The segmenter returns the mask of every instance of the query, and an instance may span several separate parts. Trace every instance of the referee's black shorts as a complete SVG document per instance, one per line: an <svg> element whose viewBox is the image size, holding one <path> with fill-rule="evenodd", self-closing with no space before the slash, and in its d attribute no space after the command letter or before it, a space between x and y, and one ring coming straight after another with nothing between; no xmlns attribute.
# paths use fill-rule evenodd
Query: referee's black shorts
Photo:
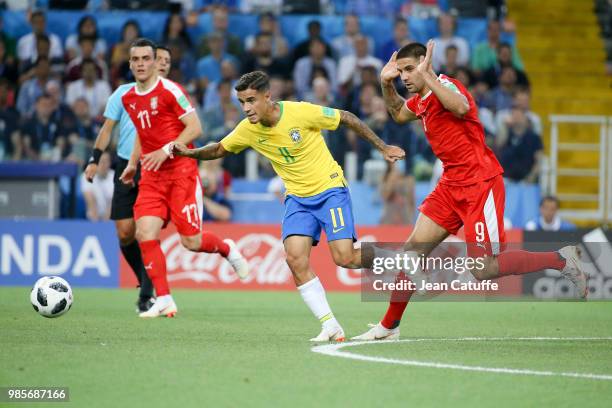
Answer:
<svg viewBox="0 0 612 408"><path fill-rule="evenodd" d="M138 167L136 175L134 179L135 186L128 185L121 182L119 178L123 172L129 161L118 157L114 177L114 190L112 199L110 219L115 220L134 218L133 209L138 193L138 183L140 176L140 164Z"/></svg>

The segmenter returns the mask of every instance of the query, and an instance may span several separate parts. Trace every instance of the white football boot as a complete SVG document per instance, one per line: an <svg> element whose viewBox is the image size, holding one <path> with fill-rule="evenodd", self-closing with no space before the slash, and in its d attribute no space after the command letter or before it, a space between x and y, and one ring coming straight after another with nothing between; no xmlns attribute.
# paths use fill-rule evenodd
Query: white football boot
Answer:
<svg viewBox="0 0 612 408"><path fill-rule="evenodd" d="M371 341L380 340L396 340L400 338L400 330L399 326L393 329L388 329L381 325L381 322L376 324L367 324L370 328L369 330L362 334L351 338L351 340Z"/></svg>
<svg viewBox="0 0 612 408"><path fill-rule="evenodd" d="M230 247L230 251L226 259L227 259L232 266L239 278L243 280L247 278L249 274L249 267L248 263L237 248L236 244L233 240L229 239L222 240Z"/></svg>
<svg viewBox="0 0 612 408"><path fill-rule="evenodd" d="M315 337L310 339L311 342L327 342L331 341L336 342L344 342L346 338L345 339L345 334L341 326L335 325L336 326L329 327L323 326L322 330L319 335Z"/></svg>
<svg viewBox="0 0 612 408"><path fill-rule="evenodd" d="M165 316L168 317L174 317L176 314L178 309L176 304L172 298L169 300L163 300L158 297L155 302L150 309L146 311L139 314L139 317L144 318L153 318Z"/></svg>
<svg viewBox="0 0 612 408"><path fill-rule="evenodd" d="M558 252L566 261L566 266L560 272L564 277L572 282L576 286L578 295L585 300L588 294L587 277L581 266L581 251L579 247L575 246L568 246L561 248Z"/></svg>

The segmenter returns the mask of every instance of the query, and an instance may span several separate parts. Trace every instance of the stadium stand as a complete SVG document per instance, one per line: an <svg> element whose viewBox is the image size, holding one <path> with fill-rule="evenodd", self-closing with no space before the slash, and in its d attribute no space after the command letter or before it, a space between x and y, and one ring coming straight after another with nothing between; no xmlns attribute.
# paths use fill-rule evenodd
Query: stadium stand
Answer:
<svg viewBox="0 0 612 408"><path fill-rule="evenodd" d="M514 93L521 90L521 84L530 84L532 100L524 102L530 123L536 130L535 137L542 138L548 150L550 129L547 118L550 113L606 113L610 105L610 93L601 84L611 82L604 74L604 49L596 27L592 4L564 0L557 11L551 11L547 0L527 9L527 0L512 0L507 2L508 15L517 23L516 38L511 25L502 20L500 36L487 55L496 61L489 71L476 71L468 67L454 66L452 72L469 86L481 109L481 117L491 144L501 150L507 134L500 140L502 117L509 117ZM322 39L328 44L344 34L344 13L354 13L359 16L360 31L374 42L374 56L391 39L395 17L406 18L410 39L424 42L439 35L437 16L446 11L457 15L455 35L466 40L472 53L490 40L487 16L503 17L506 7L503 2L484 2L478 13L471 12L472 3L459 1L413 1L408 8L402 1L370 1L334 0L321 7L322 12L335 14L284 14L277 17L279 32L291 50L308 36L308 25L313 21L320 22ZM56 35L64 45L69 37L73 45L80 20L93 14L99 38L107 44L107 54L102 66L108 64L111 87L131 79L125 64L117 66L109 60L114 46L120 41L125 24L134 21L140 24L141 35L162 42L164 28L170 14L164 11L128 10L119 2L111 2L115 9L103 11L104 1L91 1L85 10L64 10L50 9L46 10L47 32ZM224 2L200 0L189 3L194 7L183 18L190 42L195 47L212 31L214 7L222 2L229 7L228 30L243 43L254 40L259 28L259 17L256 13L240 14L244 10L262 11L257 2ZM357 170L347 169L347 173L356 175L351 184L355 195L371 198L359 201L355 209L359 223L374 224L379 220L381 203L371 181L372 176L360 166L368 160L380 160L358 143L352 148L344 132L334 132L326 136L333 154L341 164L351 166L353 162L345 163L345 153L353 150L358 153ZM231 196L236 202L234 221L267 222L276 219L280 206L265 191L266 181L238 180L234 184ZM513 225L520 226L537 214L540 186L519 181L508 182L507 213ZM218 101L216 94L217 81L208 86L196 75L196 53L183 46L180 61L175 61L174 78L181 81L197 102ZM428 175L433 167L433 157L427 151L421 129L417 127L398 131L409 135L416 159L405 172L417 175L416 204L420 202L429 189ZM3 10L2 15L2 41L7 55L14 58L16 41L31 31L27 10ZM365 75L362 84L343 87L330 97L336 107L352 110L365 120L370 116L368 105L361 103L369 86ZM597 158L591 152L582 152L567 159L562 151L558 159L571 167L585 166ZM565 125L572 136L585 143L592 143L592 134L582 126ZM236 178L245 176L245 158L224 163ZM509 72L498 48L506 43L512 51L512 66L518 81ZM593 194L598 186L591 178L584 177L572 184ZM293 98L291 81L281 77L278 97ZM6 93L5 111L9 112L20 91L9 84ZM14 135L5 138L3 149L4 161L16 156L10 141L20 139ZM235 61L234 73L221 70L221 79L233 82L241 72ZM61 153L62 160L75 160L83 155L71 153L69 144ZM554 25L572 25L572 31L584 34L579 38ZM36 6L46 9L62 2L37 1ZM579 98L569 98L577 83L583 89ZM377 73L371 72L374 93L378 92ZM550 28L559 35L553 39L541 34ZM265 177L271 172L259 164L258 174ZM599 5L600 20L605 22L605 5ZM577 65L570 62L577 51L582 63ZM12 76L9 63L3 70L4 78ZM550 188L547 177L538 180L545 189ZM201 106L201 112L215 111L216 106ZM83 206L80 200L75 213L83 217ZM203 138L199 144L218 139L216 132L214 137ZM377 6L377 13L367 12L373 5ZM73 107L62 105L69 115ZM589 99L588 109L580 99ZM498 81L503 82L499 88L492 88ZM244 60L242 53L233 61ZM64 77L63 82L64 95L67 85ZM286 77L291 76L288 63ZM553 50L556 58L549 58Z"/></svg>

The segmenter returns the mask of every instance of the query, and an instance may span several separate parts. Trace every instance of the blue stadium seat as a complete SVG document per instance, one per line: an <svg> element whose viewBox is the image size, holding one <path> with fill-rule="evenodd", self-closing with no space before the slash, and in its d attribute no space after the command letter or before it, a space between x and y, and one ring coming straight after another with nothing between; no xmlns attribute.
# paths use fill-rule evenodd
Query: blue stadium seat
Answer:
<svg viewBox="0 0 612 408"><path fill-rule="evenodd" d="M436 37L438 33L436 19L431 18L429 19L423 19L412 16L408 17L408 22L410 35L414 40L418 42L425 43L430 39Z"/></svg>
<svg viewBox="0 0 612 408"><path fill-rule="evenodd" d="M471 50L475 49L475 45L487 39L487 24L486 20L482 19L474 18L462 18L457 20L457 35L463 37L468 41Z"/></svg>
<svg viewBox="0 0 612 408"><path fill-rule="evenodd" d="M538 185L510 182L506 181L506 203L505 216L510 220L515 228L523 228L527 221L538 216L538 208L540 197L540 190ZM378 225L382 212L382 203L378 197L377 190L361 182L353 182L350 186L351 195L353 199L353 207L356 223L360 225ZM283 205L276 200L243 200L233 202L234 208L234 220L238 222L265 223L278 223L283 217ZM266 193L268 180L248 181L239 179L235 179L232 186L233 193ZM418 182L415 188L415 201L417 208L431 191L431 186L429 182ZM419 211L415 209L415 221Z"/></svg>
<svg viewBox="0 0 612 408"><path fill-rule="evenodd" d="M97 13L95 15L101 35L109 44L114 44L119 41L123 25L129 20L136 20L139 24L143 35L155 41L160 41L168 14L164 12L141 12L111 11L113 12Z"/></svg>
<svg viewBox="0 0 612 408"><path fill-rule="evenodd" d="M156 41L160 41L168 13L164 12L135 11L106 11L94 13L101 35L111 46L119 40L122 27L126 21L133 19L140 23L144 35ZM339 15L286 15L280 17L281 30L292 47L307 38L307 23L314 19L321 23L323 38L329 41L343 33L343 17ZM59 36L63 40L75 31L81 17L90 13L82 11L48 11L48 29ZM374 39L376 46L380 46L391 38L393 22L387 18L375 16L363 16L361 20L363 32ZM486 21L482 19L458 19L458 34L465 37L473 48L477 43L486 39ZM436 19L422 19L412 16L408 18L411 37L422 43L438 35ZM244 40L248 36L258 31L257 16L251 15L231 14L230 19L230 31ZM6 32L16 38L30 32L25 12L4 11L2 15ZM198 25L187 30L196 45L201 35L209 32L212 26L211 15L205 12L199 16ZM503 40L514 43L514 34L504 34Z"/></svg>
<svg viewBox="0 0 612 408"><path fill-rule="evenodd" d="M380 47L392 38L393 22L391 19L378 17L366 16L361 18L361 27L364 34L373 38L376 47Z"/></svg>

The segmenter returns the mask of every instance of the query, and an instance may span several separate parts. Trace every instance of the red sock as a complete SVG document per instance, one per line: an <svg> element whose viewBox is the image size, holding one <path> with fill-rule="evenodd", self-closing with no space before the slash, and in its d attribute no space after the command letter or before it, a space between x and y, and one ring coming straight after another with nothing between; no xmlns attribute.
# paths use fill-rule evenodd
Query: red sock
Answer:
<svg viewBox="0 0 612 408"><path fill-rule="evenodd" d="M140 241L139 244L145 269L154 287L158 297L170 294L170 291L167 279L166 259L164 254L161 249L159 240Z"/></svg>
<svg viewBox="0 0 612 408"><path fill-rule="evenodd" d="M566 261L562 258L558 252L532 252L517 250L504 252L497 256L499 268L498 276L517 275L540 271L546 269L553 269L560 270L565 267Z"/></svg>
<svg viewBox="0 0 612 408"><path fill-rule="evenodd" d="M382 326L388 329L392 329L398 327L406 307L414 291L410 290L396 290L392 292L388 309L385 315L381 321ZM406 281L410 281L402 271L396 278L395 282Z"/></svg>
<svg viewBox="0 0 612 408"><path fill-rule="evenodd" d="M230 251L229 245L223 241L220 237L210 232L203 232L202 235L200 250L199 252L214 253L218 253L224 257L227 257Z"/></svg>

